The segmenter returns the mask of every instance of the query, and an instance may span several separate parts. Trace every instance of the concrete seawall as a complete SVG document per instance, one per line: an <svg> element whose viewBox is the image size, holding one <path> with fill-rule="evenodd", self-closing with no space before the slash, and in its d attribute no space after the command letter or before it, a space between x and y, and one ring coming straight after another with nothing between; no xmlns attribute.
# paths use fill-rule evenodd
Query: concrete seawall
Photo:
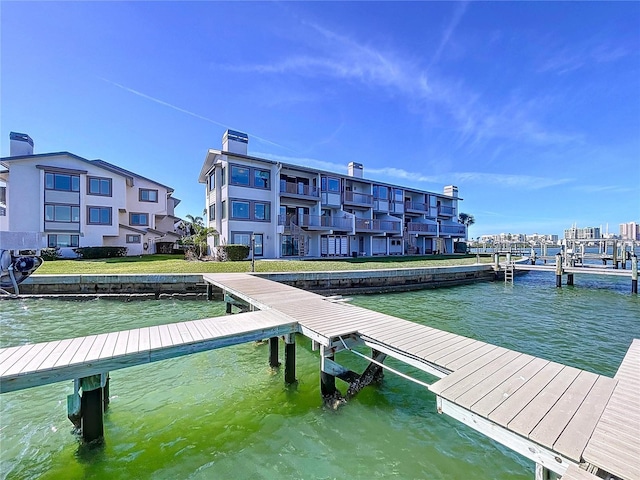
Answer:
<svg viewBox="0 0 640 480"><path fill-rule="evenodd" d="M256 273L255 275L306 290L326 295L343 294L361 294L434 288L495 280L495 274L490 264L477 264L475 265L431 267L432 268L408 268L388 270L370 270L318 272L272 273ZM105 297L137 299L174 297L188 299L206 298L206 287L200 274L162 274L134 275L128 274L92 275L33 275L20 285L20 295L64 296L75 299Z"/></svg>

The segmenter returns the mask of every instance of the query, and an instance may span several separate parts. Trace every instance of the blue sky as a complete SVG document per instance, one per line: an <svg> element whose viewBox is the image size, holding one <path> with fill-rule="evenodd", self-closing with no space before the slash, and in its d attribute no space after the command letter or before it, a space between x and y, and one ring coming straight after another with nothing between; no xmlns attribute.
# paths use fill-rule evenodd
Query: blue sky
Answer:
<svg viewBox="0 0 640 480"><path fill-rule="evenodd" d="M68 151L90 159L100 158L173 187L182 202L176 213L200 215L204 207L204 186L196 182L208 148L219 148L226 127L249 133L249 154L346 173L348 161L364 163L365 177L440 192L447 183L459 186L462 210L476 217L469 236L496 233L559 233L570 226L601 226L617 233L619 222L640 221L640 2L102 2L0 2L1 42L0 155L7 156L9 131L28 133L34 140L36 153Z"/></svg>

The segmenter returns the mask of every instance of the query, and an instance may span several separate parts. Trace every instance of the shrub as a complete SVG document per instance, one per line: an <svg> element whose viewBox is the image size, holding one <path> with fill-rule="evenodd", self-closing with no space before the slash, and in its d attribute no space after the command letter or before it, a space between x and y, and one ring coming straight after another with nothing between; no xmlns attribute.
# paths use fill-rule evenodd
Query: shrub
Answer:
<svg viewBox="0 0 640 480"><path fill-rule="evenodd" d="M238 261L246 259L249 254L250 249L248 245L234 244L228 244L226 245L222 245L217 247L217 257L222 261Z"/></svg>
<svg viewBox="0 0 640 480"><path fill-rule="evenodd" d="M40 257L44 260L47 261L57 260L61 258L61 254L59 246L54 248L47 248L41 249Z"/></svg>
<svg viewBox="0 0 640 480"><path fill-rule="evenodd" d="M94 259L109 258L122 257L126 256L127 251L127 247L109 246L102 246L98 247L86 247L74 248L73 251L77 254L79 258L86 259Z"/></svg>

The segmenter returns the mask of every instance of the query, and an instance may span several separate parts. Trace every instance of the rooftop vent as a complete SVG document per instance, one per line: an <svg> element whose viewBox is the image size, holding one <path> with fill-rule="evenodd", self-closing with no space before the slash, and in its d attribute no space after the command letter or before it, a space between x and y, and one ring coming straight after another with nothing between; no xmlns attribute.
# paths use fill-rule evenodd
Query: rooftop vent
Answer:
<svg viewBox="0 0 640 480"><path fill-rule="evenodd" d="M363 178L363 165L359 163L354 162L350 162L348 165L348 174L350 177Z"/></svg>
<svg viewBox="0 0 640 480"><path fill-rule="evenodd" d="M248 134L232 130L226 130L223 136L222 143L222 149L227 152L240 154L243 155L247 155L248 139Z"/></svg>
<svg viewBox="0 0 640 480"><path fill-rule="evenodd" d="M16 156L33 155L34 148L34 143L30 136L24 133L10 132L10 156Z"/></svg>

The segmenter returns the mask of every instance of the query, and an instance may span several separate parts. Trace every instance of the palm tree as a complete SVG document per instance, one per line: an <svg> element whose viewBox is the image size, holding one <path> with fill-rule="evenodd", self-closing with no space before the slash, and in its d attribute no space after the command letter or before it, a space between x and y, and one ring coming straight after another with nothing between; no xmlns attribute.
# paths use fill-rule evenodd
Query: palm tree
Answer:
<svg viewBox="0 0 640 480"><path fill-rule="evenodd" d="M205 226L203 218L198 216L194 217L188 213L184 222L187 235L182 240L183 245L192 245L198 258L202 258L207 251L207 238L218 234L216 229Z"/></svg>
<svg viewBox="0 0 640 480"><path fill-rule="evenodd" d="M465 236L465 240L467 239L468 233L468 227L474 224L475 223L475 219L473 215L460 212L458 218L458 222L466 226Z"/></svg>

